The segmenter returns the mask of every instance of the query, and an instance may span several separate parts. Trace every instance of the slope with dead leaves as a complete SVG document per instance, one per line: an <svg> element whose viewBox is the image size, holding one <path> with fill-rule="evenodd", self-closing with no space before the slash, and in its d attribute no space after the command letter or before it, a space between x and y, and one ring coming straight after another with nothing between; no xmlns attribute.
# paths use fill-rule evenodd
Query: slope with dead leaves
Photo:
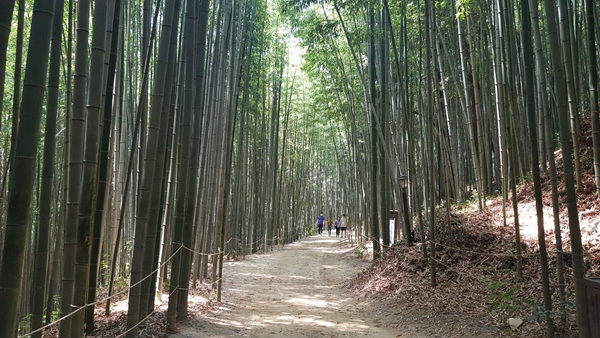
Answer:
<svg viewBox="0 0 600 338"><path fill-rule="evenodd" d="M431 287L430 260L424 258L423 251L425 243L421 242L411 248L397 243L369 268L352 281L351 286L366 296L393 297L402 302L421 306L440 314L453 313L486 318L487 324L501 328L506 336L523 337L544 337L542 286L533 183L529 182L518 187L519 215L523 256L523 280L517 280L514 232L514 219L510 199L506 205L506 226L504 226L501 197L490 200L484 210L478 210L475 203L454 206L449 220L444 212L438 212L436 238L437 286ZM553 314L557 328L556 337L577 337L574 304L574 287L572 275L569 232L566 210L562 166L563 161L561 151L555 153L558 172L561 234L564 252L567 304L558 304L557 260L552 210L551 182L547 173L542 174L545 234L549 257L553 295ZM598 236L600 205L594 180L590 120L583 120L581 131L581 186L577 191L580 222L587 276L600 277L600 240ZM525 324L516 332L510 332L505 321L511 317L525 318ZM560 315L558 309L564 305L567 316L564 322L559 321Z"/></svg>

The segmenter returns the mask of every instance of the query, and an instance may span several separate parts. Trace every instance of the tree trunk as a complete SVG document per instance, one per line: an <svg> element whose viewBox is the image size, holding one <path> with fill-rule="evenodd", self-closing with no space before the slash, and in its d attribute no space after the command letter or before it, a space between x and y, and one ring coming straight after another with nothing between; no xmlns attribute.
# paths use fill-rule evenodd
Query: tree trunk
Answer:
<svg viewBox="0 0 600 338"><path fill-rule="evenodd" d="M89 28L89 18L90 4L89 0L82 0L77 3L77 19L74 85L73 106L70 124L69 145L69 164L67 206L67 212L65 222L65 233L63 249L63 268L61 284L61 303L60 314L62 318L71 313L74 287L74 275L77 240L77 226L82 183L85 124L86 94L88 70ZM60 322L59 337L68 337L72 335L71 327L73 318L69 317Z"/></svg>
<svg viewBox="0 0 600 338"><path fill-rule="evenodd" d="M431 286L437 286L436 268L435 237L436 220L435 216L436 208L436 183L435 164L434 143L434 128L435 124L433 94L432 88L433 82L431 64L433 60L431 55L434 45L432 41L433 33L434 11L432 8L431 0L425 0L425 13L426 57L425 61L426 65L426 90L428 99L427 108L427 118L428 122L427 135L427 149L429 157L428 170L429 191L428 194L430 211L429 214L429 222L430 260Z"/></svg>
<svg viewBox="0 0 600 338"><path fill-rule="evenodd" d="M118 93L114 94L114 85L116 72L117 54L117 50L120 38L120 16L122 4L120 0L116 0L113 5L112 26L107 32L111 32L110 36L107 40L106 48L110 46L109 55L108 76L105 82L104 103L101 111L103 112L103 121L100 123L102 132L97 141L100 143L99 154L99 165L97 169L97 195L95 198L95 210L92 222L93 226L90 265L87 300L87 304L93 304L86 308L85 330L87 335L94 330L94 322L95 302L98 278L98 265L101 255L101 239L106 227L106 223L107 189L108 191L107 181L109 170L109 146L111 129L113 126L112 120L113 114L113 97L116 99Z"/></svg>
<svg viewBox="0 0 600 338"><path fill-rule="evenodd" d="M538 78L538 86L540 88L542 108L540 109L544 115L545 150L548 160L548 169L550 178L552 194L552 203L554 224L555 240L557 259L557 275L561 321L564 323L566 320L565 306L567 302L565 293L564 270L564 266L559 206L559 199L557 181L557 173L554 152L554 133L547 95L546 86L545 60L542 50L542 43L540 34L538 8L536 2L530 1L529 3L535 48L537 72Z"/></svg>
<svg viewBox="0 0 600 338"><path fill-rule="evenodd" d="M588 59L589 65L588 78L590 94L590 106L592 121L592 131L593 149L594 167L595 179L598 195L600 198L600 112L598 96L598 70L596 48L596 34L594 24L596 20L594 13L594 1L590 0L585 0L585 6L587 18Z"/></svg>
<svg viewBox="0 0 600 338"><path fill-rule="evenodd" d="M575 280L575 295L577 315L577 322L579 330L579 337L584 338L589 338L587 309L585 305L585 292L583 282L584 274L583 263L583 252L578 214L573 164L571 160L573 153L573 147L569 130L569 114L568 110L566 82L561 57L561 47L558 40L556 13L553 0L545 0L546 20L550 44L550 54L552 61L555 84L555 90L557 109L559 120L559 131L563 155L565 188L566 192L572 255L573 263L573 272Z"/></svg>
<svg viewBox="0 0 600 338"><path fill-rule="evenodd" d="M83 165L82 170L82 183L85 189L81 188L78 217L77 236L77 242L75 256L74 285L72 303L76 308L77 313L71 317L71 331L77 333L84 332L85 312L82 308L87 303L87 293L89 285L91 244L94 224L92 223L97 189L97 162L99 151L99 130L101 118L102 92L105 85L104 74L105 42L108 0L96 1L93 19L93 30L91 55L90 74L87 97L87 114L85 131Z"/></svg>
<svg viewBox="0 0 600 338"><path fill-rule="evenodd" d="M8 43L10 35L11 24L13 15L15 0L8 0L0 2L0 98L4 98L4 94L6 71L6 67ZM3 111L3 100L0 99L0 117ZM0 119L0 121L4 120L0 118Z"/></svg>
<svg viewBox="0 0 600 338"><path fill-rule="evenodd" d="M161 35L158 48L157 65L155 74L150 114L148 124L148 135L145 139L147 143L145 147L144 165L140 193L136 210L136 217L134 247L131 268L129 300L128 305L127 326L128 330L127 337L134 337L138 330L132 329L145 320L146 313L140 313L140 303L143 296L142 291L142 274L145 251L146 235L148 226L151 200L153 195L161 193L153 189L155 178L156 157L161 127L160 123L162 109L169 55L171 31L176 0L165 1L165 11L163 17ZM161 176L163 172L158 172L156 176ZM162 163L162 158L157 160ZM151 252L152 258L155 253Z"/></svg>
<svg viewBox="0 0 600 338"><path fill-rule="evenodd" d="M559 34L561 42L562 57L561 62L563 62L563 70L565 78L567 90L567 100L570 118L570 131L572 140L573 154L574 173L576 188L581 187L581 169L579 145L580 124L579 113L577 106L577 97L578 93L576 91L573 66L572 47L573 43L572 38L572 27L569 18L567 0L558 0L558 18Z"/></svg>
<svg viewBox="0 0 600 338"><path fill-rule="evenodd" d="M181 152L177 169L177 202L175 207L174 230L172 242L174 253L171 271L169 300L167 314L167 330L174 330L176 327L176 318L182 307L187 307L187 304L181 304L179 301L179 294L181 285L187 281L181 281L181 274L183 257L183 250L189 250L183 246L185 206L186 208L185 198L187 194L189 178L189 167L193 116L192 108L193 96L194 64L195 31L196 27L194 19L195 13L195 2L188 2L186 5L186 14L183 41L183 56L185 61L181 67L185 67L182 118L182 122L180 138L181 144Z"/></svg>
<svg viewBox="0 0 600 338"><path fill-rule="evenodd" d="M554 328L551 316L552 307L552 303L550 287L548 263L544 226L543 205L537 142L537 129L535 105L533 51L531 37L531 21L529 13L529 4L528 0L522 0L521 5L521 18L523 19L521 36L523 49L525 90L525 105L528 120L532 159L531 163L533 180L535 193L538 235L538 240L542 277L546 326L546 337L552 337Z"/></svg>
<svg viewBox="0 0 600 338"><path fill-rule="evenodd" d="M46 81L50 40L53 24L53 17L55 9L55 1L47 0L43 1L37 0L34 4L22 100L21 105L21 123L19 127L17 145L15 149L15 159L9 187L6 234L3 246L0 270L0 303L6 308L12 310L0 317L0 336L10 337L15 335L17 328L17 312L24 262L24 252L28 235L35 176L38 141Z"/></svg>
<svg viewBox="0 0 600 338"><path fill-rule="evenodd" d="M375 104L370 107L370 151L369 157L371 162L369 179L370 183L370 191L371 199L370 203L371 213L371 227L373 247L373 256L375 260L381 256L380 237L378 215L377 179L378 167L377 155L378 151L377 144L377 130ZM369 28L371 32L369 43L369 55L368 59L369 71L369 94L373 102L377 96L376 85L376 72L375 59L376 55L375 42L375 17L374 10L371 6L369 9Z"/></svg>
<svg viewBox="0 0 600 338"><path fill-rule="evenodd" d="M52 190L54 175L54 167L56 124L59 100L60 64L61 58L62 24L64 0L57 0L55 9L56 11L53 23L48 85L48 97L44 144L43 169L40 197L40 211L36 247L36 257L34 263L34 275L33 279L34 287L32 303L33 307L31 318L31 331L35 331L42 326L45 304L47 261L50 235L52 199ZM32 335L33 338L42 338L41 331Z"/></svg>

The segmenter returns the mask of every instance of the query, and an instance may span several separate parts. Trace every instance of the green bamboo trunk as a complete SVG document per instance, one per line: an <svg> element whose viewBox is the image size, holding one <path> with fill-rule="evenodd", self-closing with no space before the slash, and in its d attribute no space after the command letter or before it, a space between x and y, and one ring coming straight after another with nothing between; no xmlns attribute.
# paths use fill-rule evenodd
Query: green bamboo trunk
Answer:
<svg viewBox="0 0 600 338"><path fill-rule="evenodd" d="M0 304L9 311L0 317L0 337L12 337L16 335L18 307L23 268L24 264L25 244L27 240L31 215L31 202L33 197L38 143L46 83L46 77L48 65L48 59L55 6L55 1L47 0L37 0L34 4L21 107L21 122L19 126L17 144L15 150L15 159L9 187L7 219L0 271Z"/></svg>

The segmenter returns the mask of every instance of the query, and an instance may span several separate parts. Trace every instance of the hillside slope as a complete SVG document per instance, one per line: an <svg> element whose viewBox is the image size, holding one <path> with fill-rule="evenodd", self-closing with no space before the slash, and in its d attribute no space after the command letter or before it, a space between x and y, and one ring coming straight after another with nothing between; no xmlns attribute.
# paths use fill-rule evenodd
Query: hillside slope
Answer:
<svg viewBox="0 0 600 338"><path fill-rule="evenodd" d="M529 182L518 187L519 217L523 254L523 281L517 280L512 202L508 200L506 212L507 218L504 227L501 196L490 200L484 210L478 210L476 202L452 207L451 216L448 220L444 209L438 212L436 240L437 286L431 287L430 260L423 257L424 242L410 248L398 243L388 250L385 255L355 279L352 284L353 288L365 295L391 297L403 302L429 308L440 314L459 313L467 316L484 315L488 324L502 328L506 336L523 337L544 337L542 286L533 183ZM572 275L569 232L566 211L561 152L557 150L555 154L558 171L560 210L560 224L565 266L565 285L568 301L564 306L567 314L565 322L560 321L557 275L557 261L550 180L547 173L542 176L545 234L550 266L554 322L557 327L556 337L575 337L577 333L574 306L574 287ZM590 122L585 120L582 124L581 151L582 185L577 191L579 216L585 255L586 276L600 277L600 249L599 224L600 202L597 196L593 170L591 132ZM510 317L520 317L526 321L518 331L512 333L505 321Z"/></svg>

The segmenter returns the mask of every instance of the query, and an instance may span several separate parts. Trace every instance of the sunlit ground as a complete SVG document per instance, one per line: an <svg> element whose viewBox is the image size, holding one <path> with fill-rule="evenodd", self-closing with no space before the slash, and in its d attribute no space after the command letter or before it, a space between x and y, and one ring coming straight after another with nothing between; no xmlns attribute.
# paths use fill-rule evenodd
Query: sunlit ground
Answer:
<svg viewBox="0 0 600 338"><path fill-rule="evenodd" d="M372 326L357 315L356 304L348 291L342 287L342 281L353 272L348 271L348 265L338 264L341 255L352 250L345 246L341 247L336 245L341 239L327 235L318 237L314 236L310 238L310 245L296 251L296 256L285 261L275 257L277 251L270 255L251 256L247 260L228 263L224 268L223 303L213 303L215 311L205 317L206 321L225 329L242 330L248 335L257 337L266 331L287 336L314 336L315 330L326 336L336 336L351 332L360 335L369 335ZM308 264L310 259L320 260L314 266L309 268L302 266ZM362 264L353 268L354 273L362 268ZM235 280L229 279L227 274L231 274Z"/></svg>
<svg viewBox="0 0 600 338"><path fill-rule="evenodd" d="M526 201L519 201L518 207L520 231L521 238L524 240L531 240L536 243L538 239L538 219L535 200L533 199ZM586 214L594 214L596 209L592 208L579 213L579 220L582 236L582 241L585 247L587 243L594 245L600 240L597 234L600 227L600 219L596 217L590 217ZM547 241L555 242L554 237L554 219L552 207L543 205L543 220L545 236ZM566 212L561 214L560 227L565 250L570 250L569 230L568 223L564 218L566 217ZM501 197L497 197L487 201L488 209L495 213L502 214L502 206ZM506 207L506 224L511 227L514 227L514 211L510 200ZM477 203L472 203L461 208L466 212L472 211L477 208ZM494 217L494 226L503 227L503 221L502 217Z"/></svg>

